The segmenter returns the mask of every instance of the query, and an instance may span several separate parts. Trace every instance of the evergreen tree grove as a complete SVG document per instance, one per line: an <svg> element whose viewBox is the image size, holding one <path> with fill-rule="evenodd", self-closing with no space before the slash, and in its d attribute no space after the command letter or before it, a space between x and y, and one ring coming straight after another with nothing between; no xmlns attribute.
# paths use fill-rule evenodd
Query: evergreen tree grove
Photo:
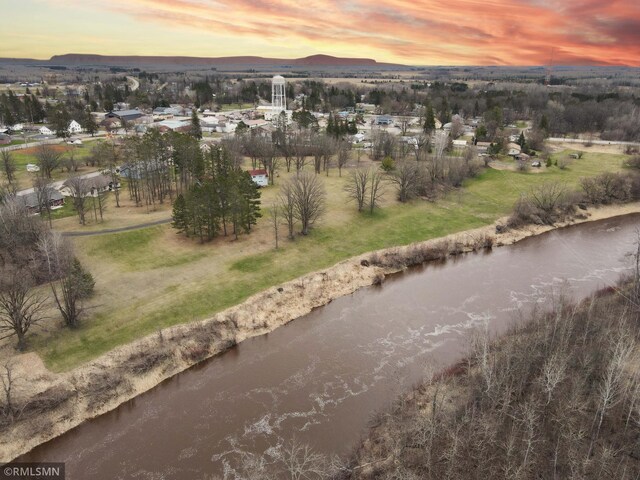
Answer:
<svg viewBox="0 0 640 480"><path fill-rule="evenodd" d="M208 162L207 171L200 180L189 187L185 192L178 195L173 206L173 227L179 233L199 238L201 242L209 241L221 234L226 236L230 233L237 237L240 233L249 233L260 217L260 192L248 172L233 164L231 157L225 149L212 149Z"/></svg>

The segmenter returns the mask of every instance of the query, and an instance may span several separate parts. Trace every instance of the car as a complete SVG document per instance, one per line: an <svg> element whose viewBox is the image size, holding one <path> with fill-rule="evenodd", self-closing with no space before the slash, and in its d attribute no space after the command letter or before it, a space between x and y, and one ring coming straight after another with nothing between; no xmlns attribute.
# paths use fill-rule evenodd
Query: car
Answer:
<svg viewBox="0 0 640 480"><path fill-rule="evenodd" d="M29 164L26 165L26 170L29 172L36 172L40 171L40 167L38 165L29 163Z"/></svg>
<svg viewBox="0 0 640 480"><path fill-rule="evenodd" d="M531 166L534 167L538 168L541 167L541 162L539 161L535 161L531 163Z"/></svg>

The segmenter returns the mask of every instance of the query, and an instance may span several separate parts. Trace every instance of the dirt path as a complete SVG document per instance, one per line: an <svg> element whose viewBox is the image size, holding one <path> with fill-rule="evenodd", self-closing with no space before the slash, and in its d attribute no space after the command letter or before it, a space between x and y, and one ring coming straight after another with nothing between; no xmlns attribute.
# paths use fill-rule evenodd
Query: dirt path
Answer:
<svg viewBox="0 0 640 480"><path fill-rule="evenodd" d="M167 218L151 222L123 227L118 228L93 231L64 232L61 232L61 234L66 237L82 237L93 236L117 233L141 229L154 226L166 224L171 222L173 218Z"/></svg>

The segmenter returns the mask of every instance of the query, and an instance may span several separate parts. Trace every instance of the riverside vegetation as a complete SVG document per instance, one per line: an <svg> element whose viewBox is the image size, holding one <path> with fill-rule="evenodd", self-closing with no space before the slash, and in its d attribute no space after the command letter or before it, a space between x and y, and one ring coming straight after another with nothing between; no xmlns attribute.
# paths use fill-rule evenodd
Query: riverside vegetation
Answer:
<svg viewBox="0 0 640 480"><path fill-rule="evenodd" d="M548 311L535 310L525 319L514 324L509 333L495 340L482 331L473 338L471 351L466 360L427 380L399 398L391 408L375 416L371 422L371 430L336 479L471 479L494 478L517 479L550 478L576 479L601 478L634 479L640 474L640 453L637 440L640 433L640 370L639 366L640 328L640 289L637 262L635 275L599 292L577 305L558 295Z"/></svg>

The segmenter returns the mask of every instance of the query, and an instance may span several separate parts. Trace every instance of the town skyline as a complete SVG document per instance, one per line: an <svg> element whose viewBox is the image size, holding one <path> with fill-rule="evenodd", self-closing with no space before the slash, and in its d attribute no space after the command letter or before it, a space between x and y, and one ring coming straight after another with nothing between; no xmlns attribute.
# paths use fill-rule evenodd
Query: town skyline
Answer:
<svg viewBox="0 0 640 480"><path fill-rule="evenodd" d="M67 53L110 55L221 57L250 55L290 59L322 54L344 57L372 58L378 61L411 65L589 65L611 65L636 66L640 64L640 6L629 0L618 0L606 3L584 0L557 2L541 0L459 0L443 5L433 0L383 0L373 5L360 1L338 2L327 0L314 0L303 5L284 0L263 3L225 0L114 0L107 5L93 0L26 0L18 5L14 2L2 9L11 20L3 25L0 57L45 59Z"/></svg>

